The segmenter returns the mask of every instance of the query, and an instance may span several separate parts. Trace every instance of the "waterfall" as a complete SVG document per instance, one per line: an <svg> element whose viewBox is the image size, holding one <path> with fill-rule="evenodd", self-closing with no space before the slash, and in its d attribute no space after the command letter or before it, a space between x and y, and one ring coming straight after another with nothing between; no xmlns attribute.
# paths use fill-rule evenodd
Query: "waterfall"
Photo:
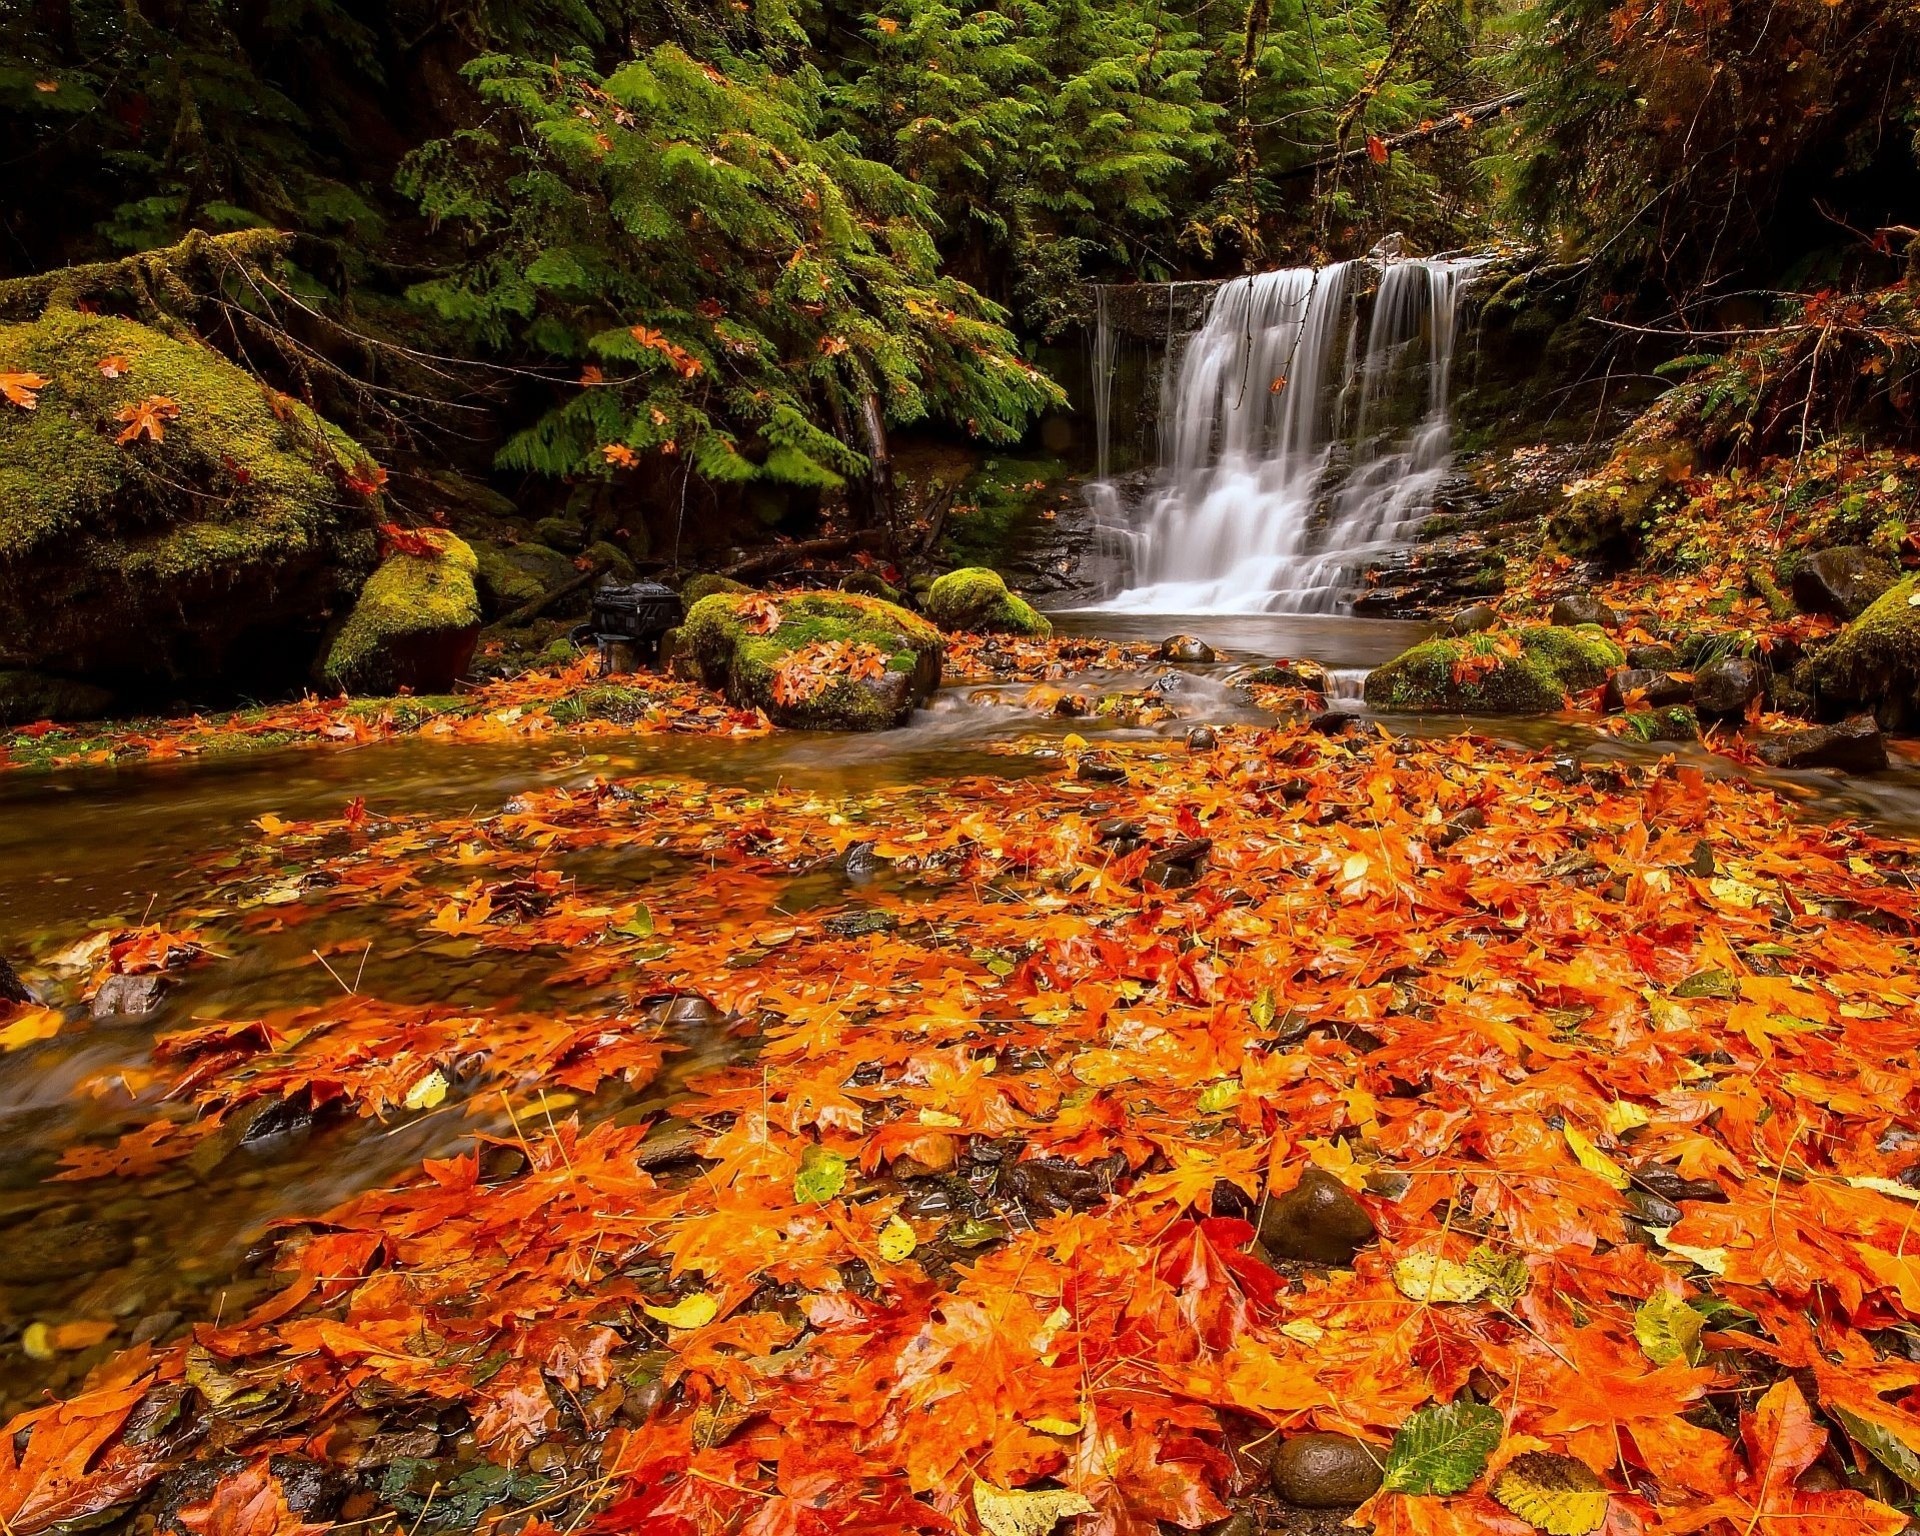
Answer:
<svg viewBox="0 0 1920 1536"><path fill-rule="evenodd" d="M1448 388L1463 289L1481 262L1470 258L1385 261L1361 349L1351 296L1366 262L1270 272L1220 285L1200 326L1162 374L1161 467L1130 539L1133 582L1107 606L1141 613L1330 612L1342 607L1362 565L1404 543L1428 511L1450 463Z"/></svg>
<svg viewBox="0 0 1920 1536"><path fill-rule="evenodd" d="M1111 398L1117 358L1117 334L1111 322L1107 285L1095 287L1095 318L1091 362L1091 392L1095 424L1097 480L1103 483L1109 479L1111 460Z"/></svg>

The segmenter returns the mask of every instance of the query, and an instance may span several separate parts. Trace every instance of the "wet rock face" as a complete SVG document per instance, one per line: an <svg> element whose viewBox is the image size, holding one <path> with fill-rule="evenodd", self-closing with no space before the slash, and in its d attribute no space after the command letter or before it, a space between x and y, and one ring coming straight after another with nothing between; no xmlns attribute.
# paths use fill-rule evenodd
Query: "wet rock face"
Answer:
<svg viewBox="0 0 1920 1536"><path fill-rule="evenodd" d="M1807 557L1795 571L1791 584L1793 600L1803 611L1830 615L1849 622L1858 617L1894 584L1899 576L1892 566L1862 546L1843 546L1819 551Z"/></svg>
<svg viewBox="0 0 1920 1536"><path fill-rule="evenodd" d="M81 1222L48 1227L28 1226L11 1230L0 1243L0 1284L24 1284L74 1278L117 1267L133 1256L132 1243L122 1228L103 1222Z"/></svg>
<svg viewBox="0 0 1920 1536"><path fill-rule="evenodd" d="M1381 1455L1353 1437L1329 1432L1314 1432L1290 1437L1281 1444L1271 1463L1270 1476L1274 1492L1287 1503L1310 1508L1328 1508L1358 1505L1378 1491L1384 1478Z"/></svg>
<svg viewBox="0 0 1920 1536"><path fill-rule="evenodd" d="M1460 610L1451 616L1446 625L1446 633L1457 636L1487 631L1495 627L1499 622L1497 612L1488 604L1475 604Z"/></svg>
<svg viewBox="0 0 1920 1536"><path fill-rule="evenodd" d="M1736 718L1744 714L1749 703L1760 696L1764 685L1764 678L1758 663L1746 658L1731 657L1709 663L1696 671L1694 685L1694 703L1700 715L1718 718Z"/></svg>
<svg viewBox="0 0 1920 1536"><path fill-rule="evenodd" d="M1367 1211L1338 1178L1321 1168L1309 1166L1293 1189L1267 1205L1259 1225L1260 1240L1274 1256L1336 1267L1350 1267L1358 1249L1375 1238L1377 1232Z"/></svg>
<svg viewBox="0 0 1920 1536"><path fill-rule="evenodd" d="M1553 625L1571 628L1584 624L1594 624L1610 629L1618 624L1618 616L1609 606L1592 593L1575 593L1561 598L1555 602L1551 610L1550 621Z"/></svg>
<svg viewBox="0 0 1920 1536"><path fill-rule="evenodd" d="M1770 766L1788 769L1830 768L1855 773L1871 773L1888 767L1886 744L1877 722L1870 716L1857 716L1830 727L1816 727L1761 736L1756 747L1757 755Z"/></svg>
<svg viewBox="0 0 1920 1536"><path fill-rule="evenodd" d="M1627 696L1636 693L1641 695L1644 706L1659 708L1692 702L1694 689L1690 682L1660 670L1629 667L1609 674L1603 698L1604 707L1610 711L1616 711L1626 707Z"/></svg>

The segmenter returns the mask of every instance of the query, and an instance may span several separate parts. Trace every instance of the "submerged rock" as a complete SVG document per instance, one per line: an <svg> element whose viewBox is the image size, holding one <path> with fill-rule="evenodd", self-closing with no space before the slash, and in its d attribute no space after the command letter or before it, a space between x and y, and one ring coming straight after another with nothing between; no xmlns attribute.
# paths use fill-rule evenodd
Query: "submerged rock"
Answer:
<svg viewBox="0 0 1920 1536"><path fill-rule="evenodd" d="M716 592L691 606L676 643L676 665L685 667L708 686L721 690L736 706L762 709L775 723L792 728L865 731L899 726L939 688L945 644L939 632L924 620L880 599L849 593L823 592L780 597L772 629L760 634L765 611L750 608L748 595ZM885 658L885 668L878 677L827 676L819 690L801 698L778 686L784 666L811 646L836 643L865 647Z"/></svg>
<svg viewBox="0 0 1920 1536"><path fill-rule="evenodd" d="M1009 591L1003 578L994 571L980 567L968 567L945 574L930 585L924 606L931 620L945 630L1008 634L1038 638L1052 635L1051 623L1017 595Z"/></svg>
<svg viewBox="0 0 1920 1536"><path fill-rule="evenodd" d="M1889 563L1862 546L1845 546L1821 550L1808 555L1795 569L1791 583L1792 600L1805 612L1829 615L1849 622L1857 618L1898 581L1898 571Z"/></svg>
<svg viewBox="0 0 1920 1536"><path fill-rule="evenodd" d="M1887 749L1878 724L1871 716L1858 716L1829 727L1813 727L1770 734L1760 737L1754 749L1762 761L1774 767L1788 769L1832 768L1855 773L1871 773L1888 767Z"/></svg>
<svg viewBox="0 0 1920 1536"><path fill-rule="evenodd" d="M102 983L94 997L91 1006L92 1016L97 1019L119 1016L141 1016L157 1010L164 999L169 983L165 976L150 973L137 975L110 974Z"/></svg>
<svg viewBox="0 0 1920 1536"><path fill-rule="evenodd" d="M1731 719L1744 715L1750 703L1762 695L1765 679L1759 664L1745 657L1726 657L1706 664L1696 669L1693 688L1695 707L1701 715L1712 718Z"/></svg>
<svg viewBox="0 0 1920 1536"><path fill-rule="evenodd" d="M368 582L348 620L334 640L323 671L328 682L354 693L389 693L404 688L420 693L446 692L464 674L472 658L482 616L476 585L478 562L473 550L459 538L441 533L439 550L429 554L393 553Z"/></svg>
<svg viewBox="0 0 1920 1536"><path fill-rule="evenodd" d="M1374 1239L1377 1231L1368 1212L1336 1176L1316 1166L1309 1166L1291 1191L1266 1205L1259 1224L1259 1240L1277 1257L1342 1268L1350 1266L1358 1249Z"/></svg>
<svg viewBox="0 0 1920 1536"><path fill-rule="evenodd" d="M0 408L0 655L27 656L46 675L133 693L288 686L305 678L329 621L345 608L374 562L379 500L371 458L346 435L210 351L134 322L55 307L32 324L0 325L0 371L44 376L36 409ZM164 397L158 436L127 436L141 404ZM57 705L97 713L97 695L69 696ZM98 365L106 356L125 360L110 379Z"/></svg>
<svg viewBox="0 0 1920 1536"><path fill-rule="evenodd" d="M9 1230L0 1241L0 1284L27 1284L75 1278L120 1266L133 1256L133 1244L122 1228L105 1222L80 1222L45 1227L30 1225Z"/></svg>
<svg viewBox="0 0 1920 1536"><path fill-rule="evenodd" d="M1285 1502L1308 1508L1329 1508L1359 1505L1380 1489L1384 1474L1382 1454L1353 1437L1332 1432L1311 1432L1287 1437L1275 1453L1268 1472L1275 1492Z"/></svg>
<svg viewBox="0 0 1920 1536"><path fill-rule="evenodd" d="M1317 662L1305 659L1277 661L1250 669L1230 679L1237 686L1272 686L1296 688L1324 693L1329 690L1330 682L1326 669Z"/></svg>
<svg viewBox="0 0 1920 1536"><path fill-rule="evenodd" d="M1507 714L1545 714L1562 708L1567 692L1596 688L1625 661L1624 652L1599 630L1590 626L1577 629L1534 626L1513 631L1427 639L1368 675L1364 687L1365 700L1374 710Z"/></svg>

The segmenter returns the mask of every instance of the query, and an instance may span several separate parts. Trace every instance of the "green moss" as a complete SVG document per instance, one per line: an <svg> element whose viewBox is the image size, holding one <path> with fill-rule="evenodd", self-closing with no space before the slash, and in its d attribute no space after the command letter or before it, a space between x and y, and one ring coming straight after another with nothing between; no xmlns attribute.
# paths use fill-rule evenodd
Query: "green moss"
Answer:
<svg viewBox="0 0 1920 1536"><path fill-rule="evenodd" d="M975 566L948 573L934 582L926 594L925 605L929 616L944 629L1046 638L1052 634L1052 624L1017 595L1009 591L1003 579L994 571Z"/></svg>
<svg viewBox="0 0 1920 1536"><path fill-rule="evenodd" d="M1643 742L1664 741L1688 741L1697 739L1700 733L1697 715L1691 707L1682 704L1654 710L1631 712L1623 717L1628 729L1635 739Z"/></svg>
<svg viewBox="0 0 1920 1536"><path fill-rule="evenodd" d="M1625 663L1624 652L1594 625L1571 629L1537 625L1515 632L1490 631L1457 637L1437 637L1423 642L1368 675L1364 689L1367 703L1374 709L1414 712L1513 714L1550 713L1562 707L1566 693L1598 686L1612 669ZM1511 643L1517 637L1520 655L1510 654Z"/></svg>
<svg viewBox="0 0 1920 1536"><path fill-rule="evenodd" d="M715 573L701 573L689 578L680 589L683 602L689 607L707 597L717 594L742 594L754 590L747 585Z"/></svg>
<svg viewBox="0 0 1920 1536"><path fill-rule="evenodd" d="M470 547L456 537L442 534L443 548L432 557L394 553L370 578L348 621L336 637L324 668L327 680L350 691L388 691L400 687L444 689L462 674L471 656L481 617L475 581L479 561Z"/></svg>
<svg viewBox="0 0 1920 1536"><path fill-rule="evenodd" d="M737 705L761 708L778 723L804 729L873 730L900 724L914 704L923 703L938 686L944 645L938 630L910 613L878 599L845 592L778 596L779 624L766 635L753 633L743 612L744 598L724 593L705 597L691 607L677 637L675 655L709 686L724 690ZM900 681L882 686L839 679L813 700L784 706L773 697L774 679L782 663L794 653L816 643L836 641L870 645L889 655L889 669Z"/></svg>
<svg viewBox="0 0 1920 1536"><path fill-rule="evenodd" d="M994 457L962 481L946 523L939 553L945 562L958 566L991 566L1005 559L1048 506L1058 503L1060 486L1069 473L1066 464L1058 458L1018 458Z"/></svg>
<svg viewBox="0 0 1920 1536"><path fill-rule="evenodd" d="M1822 698L1873 705L1879 714L1897 724L1920 717L1920 576L1910 575L1882 595L1829 644L1810 659L1808 673Z"/></svg>
<svg viewBox="0 0 1920 1536"><path fill-rule="evenodd" d="M214 353L130 321L55 308L34 324L0 325L0 370L46 377L34 411L0 402L0 651L32 655L51 670L86 675L191 679L249 665L265 653L264 636L316 634L373 563L378 497L353 490L348 481L370 483L374 467L362 449L299 403L273 393ZM173 402L179 414L160 422L164 436L119 442L122 412L158 395ZM106 357L125 360L109 379L99 366Z"/></svg>
<svg viewBox="0 0 1920 1536"><path fill-rule="evenodd" d="M110 692L85 683L30 671L0 669L0 725L17 725L49 720L91 720L109 714L114 701Z"/></svg>

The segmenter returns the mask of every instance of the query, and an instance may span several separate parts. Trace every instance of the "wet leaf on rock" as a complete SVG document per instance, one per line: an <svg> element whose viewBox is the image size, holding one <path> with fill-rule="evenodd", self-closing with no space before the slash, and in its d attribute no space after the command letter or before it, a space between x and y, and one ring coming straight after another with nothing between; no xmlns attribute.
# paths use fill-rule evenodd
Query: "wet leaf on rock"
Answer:
<svg viewBox="0 0 1920 1536"><path fill-rule="evenodd" d="M794 1198L804 1203L823 1203L839 1194L846 1184L847 1165L844 1157L816 1144L807 1147L794 1178Z"/></svg>

